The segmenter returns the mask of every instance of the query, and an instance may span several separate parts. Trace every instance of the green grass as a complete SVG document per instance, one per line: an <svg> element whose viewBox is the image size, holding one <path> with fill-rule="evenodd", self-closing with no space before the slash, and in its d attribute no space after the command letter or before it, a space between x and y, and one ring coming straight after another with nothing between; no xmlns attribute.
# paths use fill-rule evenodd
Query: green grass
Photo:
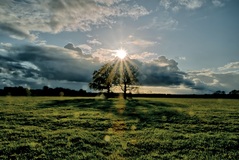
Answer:
<svg viewBox="0 0 239 160"><path fill-rule="evenodd" d="M212 160L231 159L239 160L239 100L217 99L179 99L143 98L128 100L119 99L81 98L51 97L0 97L0 159L204 159Z"/></svg>

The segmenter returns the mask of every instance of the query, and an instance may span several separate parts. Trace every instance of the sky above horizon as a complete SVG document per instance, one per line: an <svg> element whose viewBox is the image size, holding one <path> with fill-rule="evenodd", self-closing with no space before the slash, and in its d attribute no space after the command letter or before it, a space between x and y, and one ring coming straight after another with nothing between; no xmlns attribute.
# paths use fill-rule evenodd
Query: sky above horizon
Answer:
<svg viewBox="0 0 239 160"><path fill-rule="evenodd" d="M92 78L92 73L105 63L114 59L116 50L122 48L126 50L130 59L140 68L140 93L169 93L198 94L212 93L218 90L230 91L238 88L239 72L239 22L238 18L239 12L239 1L235 0L70 0L0 0L0 88L7 86L20 86L32 88L40 88L44 86L69 88L78 90L82 88L88 91L88 84Z"/></svg>

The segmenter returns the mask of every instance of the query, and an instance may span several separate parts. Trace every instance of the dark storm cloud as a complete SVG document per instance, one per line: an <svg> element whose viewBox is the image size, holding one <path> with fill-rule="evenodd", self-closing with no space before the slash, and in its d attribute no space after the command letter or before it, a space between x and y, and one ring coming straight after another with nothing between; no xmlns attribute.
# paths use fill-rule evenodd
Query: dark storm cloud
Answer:
<svg viewBox="0 0 239 160"><path fill-rule="evenodd" d="M64 46L64 48L76 51L81 55L82 55L82 51L79 47L75 47L72 43L68 43L68 44Z"/></svg>
<svg viewBox="0 0 239 160"><path fill-rule="evenodd" d="M24 38L31 40L37 39L36 38L36 36L31 34L26 30L22 28L19 27L19 26L12 24L4 23L0 23L0 30L3 32L5 32L9 34L12 38L21 39L26 39Z"/></svg>
<svg viewBox="0 0 239 160"><path fill-rule="evenodd" d="M0 88L3 88L7 86L23 86L29 88L27 87L32 88L41 88L45 85L47 84L43 84L40 79L36 80L32 79L33 80L26 79L28 80L24 79L1 79L0 82Z"/></svg>
<svg viewBox="0 0 239 160"><path fill-rule="evenodd" d="M6 86L20 86L18 85L25 86L32 86L30 87L40 86L42 78L40 75L40 71L32 68L26 67L24 67L24 64L22 64L19 62L10 63L6 62L7 63L0 62L3 64L2 67L0 67L0 78L1 76L0 83L0 87L2 88Z"/></svg>
<svg viewBox="0 0 239 160"><path fill-rule="evenodd" d="M150 62L144 63L142 62L138 65L141 73L140 79L142 84L144 85L155 86L171 86L184 85L189 87L192 88L196 87L194 82L187 78L187 73L180 71L178 67L178 63L174 60L170 59L172 60L167 59L165 56L162 56Z"/></svg>
<svg viewBox="0 0 239 160"><path fill-rule="evenodd" d="M164 56L161 56L149 62L142 62L137 60L133 60L135 64L139 67L140 74L139 78L141 86L156 86L154 87L160 86L169 87L178 86L182 86L195 90L206 92L211 92L217 89L213 87L194 77L193 77L186 72L181 71L178 67L178 63L174 60L172 59L168 59Z"/></svg>
<svg viewBox="0 0 239 160"><path fill-rule="evenodd" d="M81 82L89 82L91 79L91 75L95 69L97 69L100 65L100 63L91 63L91 60L88 60L78 54L78 52L58 47L54 46L33 46L27 45L29 46L11 47L5 48L6 55L0 57L0 60L2 64L2 73L0 73L0 77L8 77L9 80L16 79L32 78L34 79L41 78L51 80L59 80Z"/></svg>
<svg viewBox="0 0 239 160"><path fill-rule="evenodd" d="M77 52L78 55L79 53L79 55L84 57L87 58L91 58L93 57L89 54L83 54L82 49L78 47L75 47L74 44L70 43L69 43L63 47L66 49L72 50Z"/></svg>
<svg viewBox="0 0 239 160"><path fill-rule="evenodd" d="M3 56L0 55L0 61L14 61L12 58Z"/></svg>
<svg viewBox="0 0 239 160"><path fill-rule="evenodd" d="M0 62L1 64L0 69L1 85L16 85L30 84L34 86L43 86L49 80L59 82L63 81L67 83L74 82L82 82L87 83L91 81L93 71L99 69L103 64L95 59L91 58L86 58L78 53L79 49L74 50L53 46L46 45L40 46L27 45L23 46L14 46L2 44L0 51ZM138 66L140 74L139 79L142 86L178 86L182 85L192 89L213 91L219 89L217 86L226 86L231 87L227 82L230 75L234 81L238 75L238 74L227 73L221 74L206 72L193 72L187 73L180 70L176 61L172 59L168 59L164 56L162 56L149 62L144 62L136 60L132 60L132 63L134 63ZM68 48L76 48L73 44L71 45L68 44ZM237 82L237 81L231 82L234 86Z"/></svg>

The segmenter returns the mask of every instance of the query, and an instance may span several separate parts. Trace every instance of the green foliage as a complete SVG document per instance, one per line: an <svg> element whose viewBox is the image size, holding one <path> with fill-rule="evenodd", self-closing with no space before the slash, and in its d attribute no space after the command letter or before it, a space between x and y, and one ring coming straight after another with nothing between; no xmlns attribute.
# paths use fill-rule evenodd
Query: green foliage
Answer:
<svg viewBox="0 0 239 160"><path fill-rule="evenodd" d="M239 90L233 90L229 92L229 95L239 95Z"/></svg>
<svg viewBox="0 0 239 160"><path fill-rule="evenodd" d="M238 133L239 127L239 100L217 99L150 99L143 98L128 100L118 98L105 100L98 98L81 98L59 97L8 97L0 97L0 159L216 159L238 159L239 137Z"/></svg>
<svg viewBox="0 0 239 160"><path fill-rule="evenodd" d="M125 58L124 60L115 60L104 65L97 71L94 71L93 76L93 81L89 83L89 87L92 89L101 91L105 89L106 89L108 94L109 93L112 86L120 86L124 94L124 98L126 99L126 93L138 88L135 86L138 85L138 74L139 72L137 67L131 62L129 58Z"/></svg>
<svg viewBox="0 0 239 160"><path fill-rule="evenodd" d="M139 82L138 78L139 70L138 72L138 67L129 60L126 59L125 61L121 61L119 67L117 68L116 77L119 77L116 80L117 84L120 85L121 88L124 94L124 99L126 99L126 94L127 92L132 93L130 92L136 89L137 89L138 82Z"/></svg>
<svg viewBox="0 0 239 160"><path fill-rule="evenodd" d="M113 65L112 63L108 63L104 65L97 71L94 71L93 76L92 82L89 83L89 87L92 89L101 91L105 89L106 89L109 94L110 90L111 86L112 88L113 80L113 75L115 74L113 70Z"/></svg>

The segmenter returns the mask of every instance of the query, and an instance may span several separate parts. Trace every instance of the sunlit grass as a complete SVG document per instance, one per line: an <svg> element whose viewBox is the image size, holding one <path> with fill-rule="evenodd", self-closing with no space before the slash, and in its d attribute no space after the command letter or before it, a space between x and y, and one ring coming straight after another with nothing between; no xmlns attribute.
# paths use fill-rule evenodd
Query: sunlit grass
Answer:
<svg viewBox="0 0 239 160"><path fill-rule="evenodd" d="M54 97L0 97L0 159L238 159L239 139L239 100L213 99L189 99L137 98L130 100L125 100L121 98L110 99L92 98Z"/></svg>

